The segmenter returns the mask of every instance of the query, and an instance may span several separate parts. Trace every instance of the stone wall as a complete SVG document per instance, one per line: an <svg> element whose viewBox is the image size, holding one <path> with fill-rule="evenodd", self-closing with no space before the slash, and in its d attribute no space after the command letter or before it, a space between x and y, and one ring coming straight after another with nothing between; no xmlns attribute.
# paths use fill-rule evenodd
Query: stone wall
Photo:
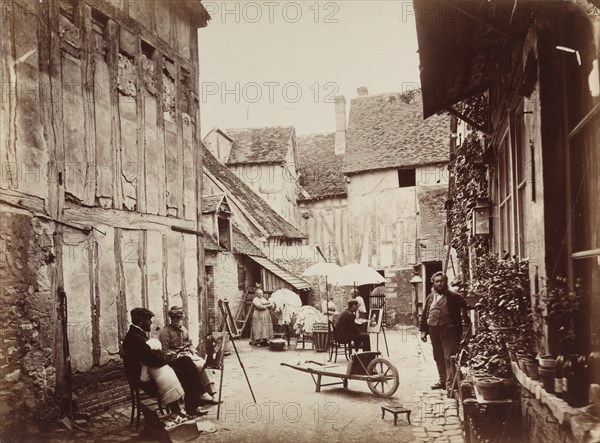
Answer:
<svg viewBox="0 0 600 443"><path fill-rule="evenodd" d="M125 378L125 374L123 366L121 362L113 362L101 368L95 368L86 373L78 374L74 377L73 388L74 393L73 398L76 411L88 413L92 415L109 409L130 399L130 395L129 386Z"/></svg>
<svg viewBox="0 0 600 443"><path fill-rule="evenodd" d="M209 284L207 305L208 309L209 324L208 328L210 332L217 331L221 322L221 316L217 300L226 298L229 302L229 307L234 318L238 309L243 291L238 285L238 261L235 254L228 252L217 252L206 256L206 266L212 266L212 279L209 277Z"/></svg>
<svg viewBox="0 0 600 443"><path fill-rule="evenodd" d="M9 211L3 206L0 224L1 255L0 260L0 272L2 279L0 290L1 309L0 314L0 365L2 369L0 383L0 420L5 432L14 424L21 422L33 427L37 424L42 428L58 417L59 411L54 405L60 404L56 399L57 376L55 359L63 358L54 352L55 348L61 346L57 339L60 327L57 321L58 307L51 288L50 275L56 270L53 223L21 213ZM19 428L23 433L30 430Z"/></svg>
<svg viewBox="0 0 600 443"><path fill-rule="evenodd" d="M521 416L523 429L529 437L529 441L534 442L552 442L557 441L567 443L576 443L577 441L570 432L570 428L561 426L550 411L547 406L537 401L534 395L525 389L521 389Z"/></svg>

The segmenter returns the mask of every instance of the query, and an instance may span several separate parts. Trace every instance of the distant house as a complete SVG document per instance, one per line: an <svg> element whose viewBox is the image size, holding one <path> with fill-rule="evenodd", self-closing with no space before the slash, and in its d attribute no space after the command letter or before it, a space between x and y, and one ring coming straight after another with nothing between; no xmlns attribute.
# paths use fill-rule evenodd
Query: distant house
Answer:
<svg viewBox="0 0 600 443"><path fill-rule="evenodd" d="M387 278L388 319L408 320L416 314L423 294L430 288L418 286L414 292L409 280L418 272L426 282L432 273L442 269L444 247L445 203L448 185L449 137L448 133L450 118L441 115L423 123L420 93L415 91L369 96L366 88L359 88L359 97L351 100L349 118L346 126L346 100L340 96L335 99L336 133L298 136L298 150L301 187L298 200L301 215L300 226L312 245L319 245L327 259L344 265L353 262L366 264L376 269ZM372 286L358 288L367 299Z"/></svg>
<svg viewBox="0 0 600 443"><path fill-rule="evenodd" d="M308 301L309 282L299 277L274 260L275 252L281 246L301 248L304 243L306 236L276 213L269 205L223 164L203 145L203 194L202 217L204 230L205 270L207 282L207 302L209 310L209 330L214 331L218 324L218 299L227 298L230 302L231 311L235 316L243 294L257 282L262 282L265 292L269 293L281 288L287 288L299 293L304 300Z"/></svg>
<svg viewBox="0 0 600 443"><path fill-rule="evenodd" d="M424 122L422 116L420 92L414 91L367 96L366 88L360 88L358 98L351 100L346 140L346 145L342 172L347 176L349 260L369 265L388 277L387 294L390 299L388 306L395 306L400 319L408 320L409 315L415 316L423 294L429 287L418 288L414 293L409 281L417 271L426 283L431 274L442 269L445 218L444 205L447 194L448 181L447 166L449 159L449 116L436 116Z"/></svg>
<svg viewBox="0 0 600 443"><path fill-rule="evenodd" d="M308 236L310 245L318 245L328 261L346 264L349 252L348 248L347 195L345 178L342 173L343 155L335 155L335 133L298 136L299 169L300 173L299 181L301 188L298 197L298 204L300 212L300 229Z"/></svg>
<svg viewBox="0 0 600 443"><path fill-rule="evenodd" d="M219 129L213 129L203 140L206 146L216 158L234 172L236 176L249 186L267 202L269 206L288 222L294 226L298 227L298 213L296 201L298 173L297 169L296 136L294 127L269 127L263 128L229 129L223 131Z"/></svg>

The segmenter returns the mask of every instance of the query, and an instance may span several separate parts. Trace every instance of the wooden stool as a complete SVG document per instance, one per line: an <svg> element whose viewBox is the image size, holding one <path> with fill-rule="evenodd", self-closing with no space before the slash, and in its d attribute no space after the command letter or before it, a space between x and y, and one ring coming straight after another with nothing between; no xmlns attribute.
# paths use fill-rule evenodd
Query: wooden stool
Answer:
<svg viewBox="0 0 600 443"><path fill-rule="evenodd" d="M398 406L383 406L381 407L382 413L382 419L383 419L385 415L385 411L387 411L393 414L394 418L394 425L398 424L397 423L398 414L406 414L407 416L408 423L411 424L410 418L411 410L403 408L404 407Z"/></svg>

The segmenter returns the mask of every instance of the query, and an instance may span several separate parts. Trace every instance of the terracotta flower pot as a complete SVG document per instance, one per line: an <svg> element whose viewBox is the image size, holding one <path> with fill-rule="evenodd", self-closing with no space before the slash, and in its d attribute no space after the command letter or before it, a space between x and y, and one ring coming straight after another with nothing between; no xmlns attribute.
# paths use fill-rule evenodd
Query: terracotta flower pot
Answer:
<svg viewBox="0 0 600 443"><path fill-rule="evenodd" d="M555 357L552 355L544 355L538 357L538 362L540 367L543 368L554 368L556 361Z"/></svg>
<svg viewBox="0 0 600 443"><path fill-rule="evenodd" d="M539 366L537 362L533 360L524 360L525 369L526 369L527 376L533 380L539 380L539 375L538 370Z"/></svg>
<svg viewBox="0 0 600 443"><path fill-rule="evenodd" d="M554 367L550 368L545 368L540 366L538 369L538 372L544 388L548 393L554 393L554 383L555 371Z"/></svg>
<svg viewBox="0 0 600 443"><path fill-rule="evenodd" d="M499 378L495 377L486 377L488 378L483 378L477 381L476 385L479 391L485 400L498 400L504 398L504 385L503 381Z"/></svg>
<svg viewBox="0 0 600 443"><path fill-rule="evenodd" d="M471 376L474 382L476 382L481 379L492 377L492 375L482 370L471 371Z"/></svg>

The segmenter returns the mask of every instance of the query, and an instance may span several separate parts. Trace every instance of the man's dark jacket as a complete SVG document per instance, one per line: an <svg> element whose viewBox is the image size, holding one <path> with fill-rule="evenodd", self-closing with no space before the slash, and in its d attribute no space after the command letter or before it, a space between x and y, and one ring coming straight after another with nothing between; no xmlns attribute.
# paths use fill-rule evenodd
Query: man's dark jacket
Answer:
<svg viewBox="0 0 600 443"><path fill-rule="evenodd" d="M357 336L361 333L360 329L355 321L356 317L355 313L347 309L340 314L335 326L336 330L336 339L341 342L346 342Z"/></svg>
<svg viewBox="0 0 600 443"><path fill-rule="evenodd" d="M455 292L446 289L447 306L452 323L456 325L460 329L462 326L461 309L470 309L462 296ZM429 315L429 310L435 294L432 291L427 297L420 321L420 331L429 333L429 325L426 323Z"/></svg>
<svg viewBox="0 0 600 443"><path fill-rule="evenodd" d="M144 364L149 367L163 367L166 363L161 352L153 351L146 342L147 338L146 334L140 329L131 325L123 341L123 350L125 354L125 369L130 381L139 386L140 382L141 364Z"/></svg>

